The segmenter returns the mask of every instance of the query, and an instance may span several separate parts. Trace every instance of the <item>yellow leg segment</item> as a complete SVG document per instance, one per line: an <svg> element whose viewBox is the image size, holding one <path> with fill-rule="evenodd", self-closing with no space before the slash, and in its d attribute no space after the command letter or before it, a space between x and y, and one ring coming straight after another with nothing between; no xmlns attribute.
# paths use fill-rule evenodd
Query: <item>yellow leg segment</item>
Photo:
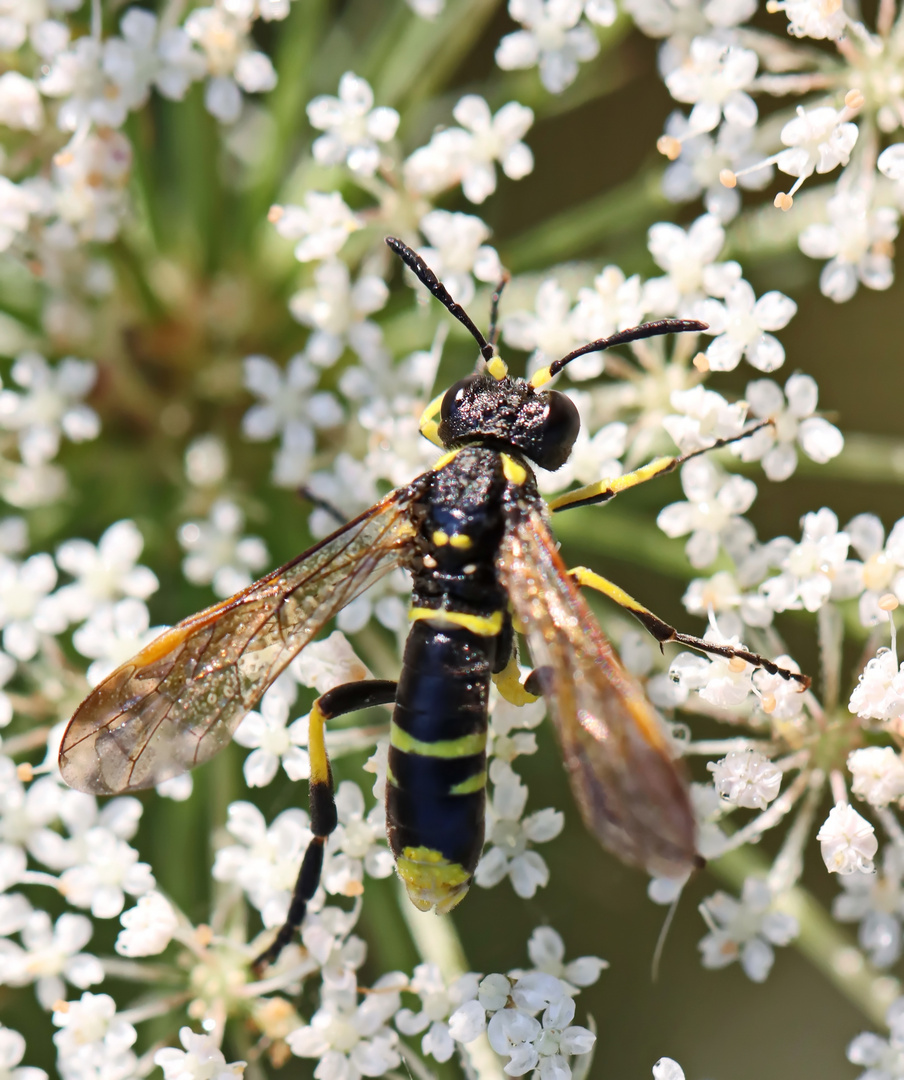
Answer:
<svg viewBox="0 0 904 1080"><path fill-rule="evenodd" d="M259 974L276 959L303 923L309 902L315 894L320 881L326 842L338 823L338 815L333 793L333 780L325 740L326 722L343 714L394 701L397 683L380 680L366 680L336 687L317 698L312 707L309 720L309 739L310 775L309 798L312 838L302 860L286 919L269 948L254 960L252 967Z"/></svg>
<svg viewBox="0 0 904 1080"><path fill-rule="evenodd" d="M503 699L516 706L523 706L537 700L537 696L528 692L520 680L520 672L516 657L513 653L505 669L492 676L493 682Z"/></svg>
<svg viewBox="0 0 904 1080"><path fill-rule="evenodd" d="M701 448L680 456L659 458L623 476L605 479L563 494L549 501L550 509L554 511L605 502L623 491L646 482L655 477L671 472L693 458L743 439L772 424L770 419L758 423L736 436L716 440L709 446Z"/></svg>
<svg viewBox="0 0 904 1080"><path fill-rule="evenodd" d="M310 760L310 785L327 785L332 786L331 770L325 744L325 733L326 719L318 699L313 705L309 717L309 728L308 749Z"/></svg>
<svg viewBox="0 0 904 1080"><path fill-rule="evenodd" d="M441 449L443 444L438 434L439 425L436 419L441 407L445 392L436 396L423 411L419 423L419 432Z"/></svg>
<svg viewBox="0 0 904 1080"><path fill-rule="evenodd" d="M608 597L624 609L630 612L651 634L660 644L671 643L681 644L705 653L730 659L737 658L785 679L799 683L802 689L808 689L811 679L807 676L777 665L767 658L744 649L708 642L701 638L681 633L654 614L614 583L585 567L575 567L568 572L581 586L591 588Z"/></svg>

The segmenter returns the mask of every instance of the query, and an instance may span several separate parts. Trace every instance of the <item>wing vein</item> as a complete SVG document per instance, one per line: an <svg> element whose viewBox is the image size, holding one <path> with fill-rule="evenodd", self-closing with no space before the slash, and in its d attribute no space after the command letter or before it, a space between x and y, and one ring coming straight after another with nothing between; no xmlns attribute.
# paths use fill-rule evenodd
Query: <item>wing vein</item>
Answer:
<svg viewBox="0 0 904 1080"><path fill-rule="evenodd" d="M507 524L497 568L515 613L522 625L552 716L572 788L587 827L618 857L664 876L680 877L697 865L695 824L686 782L659 717L646 698L637 680L625 670L558 554L556 544L546 524L544 504L523 497L507 508Z"/></svg>
<svg viewBox="0 0 904 1080"><path fill-rule="evenodd" d="M299 557L233 597L172 627L102 682L80 706L67 729L60 752L60 766L66 782L79 790L107 794L149 787L200 764L226 745L246 712L253 707L270 684L334 615L374 582L405 562L415 533L410 510L427 482L424 478L393 492L372 508Z"/></svg>

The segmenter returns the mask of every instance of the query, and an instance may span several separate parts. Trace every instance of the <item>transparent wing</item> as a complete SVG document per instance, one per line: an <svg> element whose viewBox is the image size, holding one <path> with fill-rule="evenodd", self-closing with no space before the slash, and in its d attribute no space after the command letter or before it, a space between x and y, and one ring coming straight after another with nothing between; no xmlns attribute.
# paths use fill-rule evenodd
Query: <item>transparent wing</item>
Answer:
<svg viewBox="0 0 904 1080"><path fill-rule="evenodd" d="M626 861L663 876L681 877L700 863L696 852L694 819L684 776L674 761L659 718L637 681L625 670L559 556L540 505L521 503L511 509L498 563L498 573L525 633L555 725L573 791L587 827L605 847Z"/></svg>
<svg viewBox="0 0 904 1080"><path fill-rule="evenodd" d="M415 531L409 511L420 490L417 483L396 491L313 548L235 596L189 618L169 629L95 688L77 710L64 735L59 760L62 776L72 788L96 794L110 794L147 788L202 764L228 743L242 718L286 666L335 614L378 579L403 563Z"/></svg>

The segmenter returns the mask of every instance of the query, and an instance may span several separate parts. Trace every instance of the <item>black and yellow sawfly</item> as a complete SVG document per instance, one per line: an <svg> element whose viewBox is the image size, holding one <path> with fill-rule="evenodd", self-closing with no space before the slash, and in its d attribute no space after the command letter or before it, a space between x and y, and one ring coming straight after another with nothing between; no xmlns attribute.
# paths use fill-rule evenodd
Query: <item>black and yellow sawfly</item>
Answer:
<svg viewBox="0 0 904 1080"><path fill-rule="evenodd" d="M587 569L566 570L549 527L549 511L600 502L681 464L690 455L658 459L634 472L577 489L547 503L538 493L531 465L556 470L569 458L580 427L577 410L566 394L542 388L575 357L655 335L706 329L692 320L660 320L589 343L526 379L511 377L495 350L496 292L488 341L419 256L398 239L386 243L477 340L481 355L477 373L459 381L426 408L420 430L443 450L432 469L397 490L297 558L239 593L170 628L102 682L78 708L63 738L58 762L67 784L102 796L148 788L205 762L229 742L242 719L287 665L345 605L390 571L404 566L414 579L410 629L398 681L366 680L335 687L316 700L309 719L311 842L304 857L287 920L256 965L273 961L301 923L319 882L325 842L338 823L324 725L334 717L375 705L392 705L386 796L387 837L408 896L419 909L448 913L466 894L484 846L488 698L492 680L506 699L520 704L542 693L548 704L574 794L585 823L606 849L658 875L682 877L700 863L688 786L658 716L599 628L579 586L596 588L636 616L660 643L677 642L723 656L736 657L807 685L807 679L753 653L679 634L612 583ZM517 661L519 632L525 637L535 669L522 685Z"/></svg>

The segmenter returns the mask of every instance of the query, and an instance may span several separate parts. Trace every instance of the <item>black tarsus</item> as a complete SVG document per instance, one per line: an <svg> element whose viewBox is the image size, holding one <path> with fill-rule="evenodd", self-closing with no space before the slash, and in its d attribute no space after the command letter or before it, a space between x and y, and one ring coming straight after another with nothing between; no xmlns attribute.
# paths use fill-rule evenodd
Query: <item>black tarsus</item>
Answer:
<svg viewBox="0 0 904 1080"><path fill-rule="evenodd" d="M326 842L338 823L338 815L333 793L332 771L327 760L328 782L312 783L309 790L311 829L314 834L305 852L296 882L286 919L270 946L253 961L252 968L259 977L267 966L275 962L303 923L308 904L315 894L320 881ZM394 703L398 683L387 680L364 680L337 686L322 695L316 700L325 722L342 715L378 705L388 705Z"/></svg>
<svg viewBox="0 0 904 1080"><path fill-rule="evenodd" d="M452 315L466 327L478 344L484 360L488 362L494 358L494 348L478 329L462 306L456 302L436 275L418 254L400 240L393 237L386 237L385 242L403 261L436 298L443 304Z"/></svg>
<svg viewBox="0 0 904 1080"><path fill-rule="evenodd" d="M761 668L771 675L777 675L788 681L793 681L799 684L804 690L810 688L811 680L809 676L778 665L766 657L743 648L711 642L697 636L682 633L648 610L625 607L628 612L633 615L658 643L662 652L665 644L681 644L702 652L728 659L739 658L755 667Z"/></svg>
<svg viewBox="0 0 904 1080"><path fill-rule="evenodd" d="M698 637L674 631L673 635L666 642L660 641L660 647L666 643L681 644L705 653L729 659L738 658L773 675L781 676L785 681L795 681L804 691L810 688L812 679L807 675L776 664L767 658L739 647L712 643Z"/></svg>
<svg viewBox="0 0 904 1080"><path fill-rule="evenodd" d="M624 330L605 338L591 342L575 350L551 364L549 370L551 377L557 374L572 360L592 352L603 351L615 346L638 340L672 333L691 332L700 332L708 329L708 324L697 320L673 319L663 319Z"/></svg>
<svg viewBox="0 0 904 1080"><path fill-rule="evenodd" d="M315 895L321 874L324 854L325 838L320 836L314 836L305 852L286 918L271 945L255 959L252 968L259 976L265 968L276 961L282 951L290 942L295 932L303 923L308 903Z"/></svg>

